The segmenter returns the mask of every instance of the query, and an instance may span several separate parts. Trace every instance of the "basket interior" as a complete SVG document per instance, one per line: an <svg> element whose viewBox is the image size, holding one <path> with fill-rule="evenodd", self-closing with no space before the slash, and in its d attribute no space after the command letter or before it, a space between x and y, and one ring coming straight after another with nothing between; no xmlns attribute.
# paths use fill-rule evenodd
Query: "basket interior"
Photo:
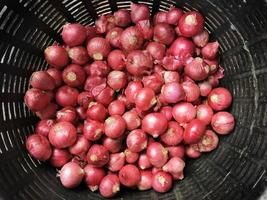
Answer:
<svg viewBox="0 0 267 200"><path fill-rule="evenodd" d="M153 14L159 10L167 10L172 4L181 7L185 10L200 10L206 18L206 28L212 33L212 37L217 39L221 45L222 65L225 69L225 77L221 83L225 87L229 88L234 96L234 100L231 110L236 119L236 129L230 136L220 137L219 148L195 161L190 161L186 168L185 179L175 183L173 188L169 193L159 194L152 191L140 192L132 190L123 190L117 198L130 199L177 199L181 200L198 199L212 200L255 199L260 195L266 185L267 147L267 10L267 1L261 0L193 0L149 0L145 1L133 1L147 4ZM27 135L32 134L37 118L23 105L23 96L28 87L29 77L33 71L44 69L48 67L43 57L43 51L45 47L61 40L60 36L61 28L66 22L78 22L84 25L92 25L99 15L110 13L120 8L130 8L130 1L110 0L0 0L0 75L1 79L0 132L0 199L8 200L13 199L26 200L35 199L101 199L99 194L90 192L83 186L73 190L67 190L63 188L56 177L56 171L48 164L32 159L27 153L24 142Z"/></svg>

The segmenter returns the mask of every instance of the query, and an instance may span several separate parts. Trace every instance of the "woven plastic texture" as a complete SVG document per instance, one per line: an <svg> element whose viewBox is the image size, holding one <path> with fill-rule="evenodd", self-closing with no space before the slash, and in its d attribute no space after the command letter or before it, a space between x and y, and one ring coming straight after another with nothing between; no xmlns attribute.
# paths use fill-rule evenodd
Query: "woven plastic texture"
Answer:
<svg viewBox="0 0 267 200"><path fill-rule="evenodd" d="M235 131L231 135L221 138L219 149L203 156L198 160L190 162L187 166L184 180L176 183L171 191L165 194L159 194L152 191L140 192L132 190L124 190L117 198L127 199L206 200L236 200L257 199L262 193L267 184L267 93L267 0L181 0L175 1L169 0L139 1L150 6L152 14L159 10L167 10L172 5L176 5L186 10L200 10L206 17L206 27L221 44L222 64L225 68L226 75L221 84L230 89L234 97L234 101L231 110L237 121ZM6 200L71 199L87 200L92 199L102 199L97 193L92 193L83 186L74 190L67 190L63 188L56 177L56 171L47 164L43 164L31 158L27 153L24 142L27 135L33 132L36 119L23 103L23 96L28 87L29 77L33 71L48 68L42 53L45 47L55 42L61 42L60 36L61 28L66 22L78 22L84 25L91 25L99 15L109 13L121 8L129 8L131 1L113 0L0 0L0 137L0 199Z"/></svg>

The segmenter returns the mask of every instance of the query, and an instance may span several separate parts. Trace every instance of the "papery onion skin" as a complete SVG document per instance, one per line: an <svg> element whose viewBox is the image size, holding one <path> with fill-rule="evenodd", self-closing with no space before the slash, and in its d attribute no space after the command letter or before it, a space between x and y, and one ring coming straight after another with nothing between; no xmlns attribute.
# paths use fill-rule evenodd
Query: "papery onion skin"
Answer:
<svg viewBox="0 0 267 200"><path fill-rule="evenodd" d="M177 25L179 21L180 18L182 17L183 13L182 9L174 7L175 6L172 6L167 13L166 19L167 23L173 25Z"/></svg>
<svg viewBox="0 0 267 200"><path fill-rule="evenodd" d="M104 137L102 141L104 147L105 146L107 150L108 148L108 151L112 153L116 153L119 152L122 146L123 136L122 138L118 138L114 139L108 137Z"/></svg>
<svg viewBox="0 0 267 200"><path fill-rule="evenodd" d="M62 121L64 122L59 122L53 125L50 130L49 133L48 137L51 144L55 147L60 149L72 146L75 142L77 138L77 131L74 125L69 122L68 122Z"/></svg>
<svg viewBox="0 0 267 200"><path fill-rule="evenodd" d="M61 86L62 82L62 75L61 71L56 68L50 68L46 70L48 71L47 72L52 78L53 76L53 78L55 82L56 87L57 87Z"/></svg>
<svg viewBox="0 0 267 200"><path fill-rule="evenodd" d="M185 123L189 122L193 119L195 118L196 114L196 110L192 104L190 103L184 102L183 102L176 104L173 108L173 109L172 113L175 120L179 123Z"/></svg>
<svg viewBox="0 0 267 200"><path fill-rule="evenodd" d="M151 164L156 167L160 168L161 167L167 162L168 158L168 151L167 149L163 147L163 145L157 142L152 142L150 145L149 143L146 153Z"/></svg>
<svg viewBox="0 0 267 200"><path fill-rule="evenodd" d="M146 111L150 109L156 102L155 93L152 89L148 87L144 87L136 94L135 99L135 103L136 107L143 111Z"/></svg>
<svg viewBox="0 0 267 200"><path fill-rule="evenodd" d="M119 176L120 182L124 185L128 187L132 187L137 185L141 179L140 171L139 170L136 166L131 164L128 164L123 167L122 168L119 172Z"/></svg>
<svg viewBox="0 0 267 200"><path fill-rule="evenodd" d="M147 155L145 153L141 153L143 154L140 154L138 161L138 165L140 169L145 170L143 169L147 169L151 167L152 167L152 166Z"/></svg>
<svg viewBox="0 0 267 200"><path fill-rule="evenodd" d="M178 26L179 28L180 34L186 37L192 37L198 34L203 31L204 27L204 19L200 13L196 11L191 11L186 13L179 19Z"/></svg>
<svg viewBox="0 0 267 200"><path fill-rule="evenodd" d="M190 121L188 125L186 127L184 131L184 142L187 144L194 144L200 141L201 138L204 134L206 129L206 125L201 121L199 119L195 119L191 121Z"/></svg>
<svg viewBox="0 0 267 200"><path fill-rule="evenodd" d="M167 53L171 54L172 55L177 57L184 62L186 59L187 58L192 57L195 51L195 46L192 41L184 37L178 37L172 44L168 50Z"/></svg>
<svg viewBox="0 0 267 200"><path fill-rule="evenodd" d="M161 12L156 13L153 18L153 24L155 25L159 23L167 23L167 12L159 11Z"/></svg>
<svg viewBox="0 0 267 200"><path fill-rule="evenodd" d="M123 114L125 111L125 105L122 101L116 100L114 101L113 101L109 104L108 109L109 114L112 115L123 115Z"/></svg>
<svg viewBox="0 0 267 200"><path fill-rule="evenodd" d="M166 145L171 146L177 145L181 143L183 139L183 129L178 123L174 121L170 121L169 123L168 121L168 128L166 132L164 134L160 135L160 140L166 144Z"/></svg>
<svg viewBox="0 0 267 200"><path fill-rule="evenodd" d="M153 189L157 192L164 193L170 190L172 186L172 178L170 174L166 172L160 171L153 175L153 179L152 184Z"/></svg>
<svg viewBox="0 0 267 200"><path fill-rule="evenodd" d="M169 121L173 118L172 113L172 109L174 109L170 106L165 106L161 108L160 112L165 115L165 116L167 120L168 121Z"/></svg>
<svg viewBox="0 0 267 200"><path fill-rule="evenodd" d="M146 134L143 130L139 129L136 129L132 131L128 134L126 141L127 146L129 150L135 153L139 152L147 148L147 141L148 139Z"/></svg>
<svg viewBox="0 0 267 200"><path fill-rule="evenodd" d="M77 100L79 93L79 91L75 88L70 87L66 85L63 86L57 89L55 96L55 97L57 104L58 104L63 107L68 106L75 106L77 104Z"/></svg>
<svg viewBox="0 0 267 200"><path fill-rule="evenodd" d="M198 57L196 58L187 64L185 66L184 70L186 75L187 75L192 79L195 81L199 81L203 80L207 78L209 74L209 66L204 62L202 58Z"/></svg>
<svg viewBox="0 0 267 200"><path fill-rule="evenodd" d="M173 157L177 157L184 158L185 152L185 148L183 144L179 144L181 145L175 146L167 147L169 153L169 157L171 158Z"/></svg>
<svg viewBox="0 0 267 200"><path fill-rule="evenodd" d="M125 90L125 95L128 101L132 103L136 102L135 101L136 94L143 88L143 86L141 82L142 81L132 81L130 82L129 82Z"/></svg>
<svg viewBox="0 0 267 200"><path fill-rule="evenodd" d="M166 48L165 45L162 44L158 42L151 42L147 45L146 49L154 59L159 60L163 59L163 56L164 58Z"/></svg>
<svg viewBox="0 0 267 200"><path fill-rule="evenodd" d="M108 169L112 172L116 172L120 170L121 170L121 169L125 164L125 154L122 152L118 153L110 154L110 157L108 165Z"/></svg>
<svg viewBox="0 0 267 200"><path fill-rule="evenodd" d="M135 129L139 127L140 127L141 123L141 121L140 117L139 117L137 112L133 110L131 110L126 112L122 115L124 116L122 116L126 123L127 130L131 130L130 131Z"/></svg>
<svg viewBox="0 0 267 200"><path fill-rule="evenodd" d="M111 50L110 43L103 38L99 37L95 37L90 40L87 45L87 49L89 56L95 60L102 60L106 58Z"/></svg>
<svg viewBox="0 0 267 200"><path fill-rule="evenodd" d="M120 182L118 176L115 174L109 174L103 178L100 184L99 188L100 194L104 197L109 198L115 196L120 190Z"/></svg>
<svg viewBox="0 0 267 200"><path fill-rule="evenodd" d="M208 42L209 38L209 34L207 30L203 30L202 32L196 35L192 38L194 43L199 47L203 48Z"/></svg>
<svg viewBox="0 0 267 200"><path fill-rule="evenodd" d="M184 99L185 97L184 89L183 88L181 84L175 82L171 82L171 83L164 84L161 90L161 94L162 94L164 98L167 103L176 103Z"/></svg>
<svg viewBox="0 0 267 200"><path fill-rule="evenodd" d="M58 149L54 148L52 151L52 154L50 158L50 164L55 167L60 168L68 162L72 157L72 156L69 152L68 150L62 149Z"/></svg>
<svg viewBox="0 0 267 200"><path fill-rule="evenodd" d="M162 134L166 131L168 124L166 117L161 113L158 113L154 112L156 113L151 113L146 115L142 121L142 130L143 130L154 137L155 138Z"/></svg>
<svg viewBox="0 0 267 200"><path fill-rule="evenodd" d="M124 153L126 157L126 162L131 164L132 163L136 163L134 162L138 161L139 155L139 153L136 153L132 152L128 149L127 148L124 152Z"/></svg>
<svg viewBox="0 0 267 200"><path fill-rule="evenodd" d="M126 123L123 118L119 115L113 115L111 116L105 120L104 127L104 131L106 136L115 139L121 137L126 129Z"/></svg>
<svg viewBox="0 0 267 200"><path fill-rule="evenodd" d="M84 70L85 70L88 76L95 77L106 77L109 72L110 72L110 68L105 61L95 61L90 64L88 64L84 66Z"/></svg>
<svg viewBox="0 0 267 200"><path fill-rule="evenodd" d="M115 24L120 27L127 27L131 22L131 15L129 11L125 9L120 9L114 13Z"/></svg>
<svg viewBox="0 0 267 200"><path fill-rule="evenodd" d="M121 48L120 36L123 31L123 29L118 27L114 27L116 28L111 28L113 29L109 30L106 36L106 40L109 42L112 47L117 48Z"/></svg>
<svg viewBox="0 0 267 200"><path fill-rule="evenodd" d="M201 53L204 59L208 59L211 60L215 59L218 53L219 49L219 44L216 40L216 42L207 43L201 50Z"/></svg>
<svg viewBox="0 0 267 200"><path fill-rule="evenodd" d="M131 19L133 23L136 23L141 20L145 20L149 19L150 13L149 7L144 4L136 4L132 2L131 5Z"/></svg>
<svg viewBox="0 0 267 200"><path fill-rule="evenodd" d="M204 104L199 104L201 105L198 105L196 109L197 113L196 118L200 120L206 124L206 125L210 124L213 114L213 112L212 108L208 105Z"/></svg>
<svg viewBox="0 0 267 200"><path fill-rule="evenodd" d="M110 67L114 70L123 70L125 68L126 62L125 63L126 59L126 55L123 52L123 51L116 49L112 51L111 51L108 56L107 60Z"/></svg>
<svg viewBox="0 0 267 200"><path fill-rule="evenodd" d="M196 145L190 145L186 147L186 153L187 157L195 159L200 157L202 154L201 152L197 151L197 150L194 146Z"/></svg>
<svg viewBox="0 0 267 200"><path fill-rule="evenodd" d="M50 98L48 94L48 93L45 92L39 89L33 88L30 89L26 91L24 98L24 101L28 108L32 110L33 111L40 111L44 109L49 103L50 102Z"/></svg>
<svg viewBox="0 0 267 200"><path fill-rule="evenodd" d="M72 47L68 52L68 54L72 61L72 63L80 65L86 64L88 62L89 58L86 48L85 48L82 46L75 46L77 47Z"/></svg>
<svg viewBox="0 0 267 200"><path fill-rule="evenodd" d="M95 144L91 146L87 154L87 155L86 159L88 163L93 165L97 167L101 167L108 163L109 159L109 153L107 149L102 145L98 144Z"/></svg>
<svg viewBox="0 0 267 200"><path fill-rule="evenodd" d="M156 73L153 74L149 76L144 76L142 79L142 80L144 87L148 87L152 89L155 93L159 93L162 87L163 83L162 76L160 74Z"/></svg>
<svg viewBox="0 0 267 200"><path fill-rule="evenodd" d="M85 27L80 24L76 23L72 23L74 24L67 24L63 26L63 29L61 34L62 36L63 41L69 46L71 47L81 45L85 40L87 35Z"/></svg>
<svg viewBox="0 0 267 200"><path fill-rule="evenodd" d="M130 52L127 57L126 68L129 73L135 76L143 75L146 71L147 70L151 68L153 64L152 60L149 54L146 53L140 50L136 50Z"/></svg>
<svg viewBox="0 0 267 200"><path fill-rule="evenodd" d="M99 188L100 183L105 176L105 172L103 168L96 167L92 165L88 164L84 167L85 176L84 174L84 180L87 186L93 192Z"/></svg>
<svg viewBox="0 0 267 200"><path fill-rule="evenodd" d="M36 124L35 129L35 131L36 133L44 136L47 137L49 132L51 128L55 123L55 120L51 119L43 119L45 120L41 120Z"/></svg>
<svg viewBox="0 0 267 200"><path fill-rule="evenodd" d="M219 139L217 135L211 130L206 130L204 135L202 137L199 143L197 143L197 150L200 152L209 152L217 148L219 141Z"/></svg>
<svg viewBox="0 0 267 200"><path fill-rule="evenodd" d="M81 182L84 176L84 171L77 163L73 162L68 162L61 168L60 173L60 180L62 184L65 188L74 188L78 186Z"/></svg>
<svg viewBox="0 0 267 200"><path fill-rule="evenodd" d="M65 66L67 65L69 60L67 51L63 47L56 45L51 45L53 46L49 46L45 49L44 54L46 61L51 65L57 69L61 69Z"/></svg>
<svg viewBox="0 0 267 200"><path fill-rule="evenodd" d="M82 135L78 135L76 142L71 146L68 148L70 153L73 155L79 156L80 158L84 158L88 150L91 145L91 143Z"/></svg>
<svg viewBox="0 0 267 200"><path fill-rule="evenodd" d="M131 27L126 28L122 33L120 37L121 44L123 49L128 52L139 49L142 46L144 39L141 31L136 27L131 26Z"/></svg>
<svg viewBox="0 0 267 200"><path fill-rule="evenodd" d="M182 86L185 93L185 100L188 102L193 102L197 100L200 96L200 90L198 86L198 85L193 82L189 81L186 81L182 83Z"/></svg>
<svg viewBox="0 0 267 200"><path fill-rule="evenodd" d="M158 23L154 28L154 35L153 40L157 42L159 42L166 45L170 45L173 41L175 38L175 34L174 30L169 24L165 23Z"/></svg>
<svg viewBox="0 0 267 200"><path fill-rule="evenodd" d="M226 88L220 87L218 88L216 88L211 91L208 97L208 102L210 106L211 106L213 110L218 111L224 110L228 108L231 105L232 101L232 96L230 92Z"/></svg>
<svg viewBox="0 0 267 200"><path fill-rule="evenodd" d="M140 170L141 178L141 179L137 186L139 190L144 191L144 190L148 190L152 188L152 180L153 176L151 171L149 170Z"/></svg>
<svg viewBox="0 0 267 200"><path fill-rule="evenodd" d="M44 161L49 159L52 153L52 150L48 140L44 136L37 134L33 134L28 137L26 141L26 147L29 153L35 158L39 160Z"/></svg>
<svg viewBox="0 0 267 200"><path fill-rule="evenodd" d="M29 82L32 87L35 88L42 90L53 90L55 87L56 86L54 78L47 72L45 71L37 71L33 72L30 78L30 80Z"/></svg>
<svg viewBox="0 0 267 200"><path fill-rule="evenodd" d="M153 36L153 30L154 30L152 25L151 24L149 20L140 20L142 21L138 21L136 25L137 27L141 32L145 40L150 40Z"/></svg>
<svg viewBox="0 0 267 200"><path fill-rule="evenodd" d="M217 112L217 113L213 115L211 122L211 125L214 131L219 134L223 135L230 134L231 132L234 128L235 124L235 120L232 114L228 112L222 111L221 112Z"/></svg>

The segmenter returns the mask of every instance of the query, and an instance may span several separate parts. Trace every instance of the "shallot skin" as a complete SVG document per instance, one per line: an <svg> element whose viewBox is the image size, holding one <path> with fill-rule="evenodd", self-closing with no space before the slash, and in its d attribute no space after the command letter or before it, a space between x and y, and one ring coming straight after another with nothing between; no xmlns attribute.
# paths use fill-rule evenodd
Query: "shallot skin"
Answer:
<svg viewBox="0 0 267 200"><path fill-rule="evenodd" d="M203 31L204 25L204 20L202 16L199 12L195 11L191 11L186 13L179 19L178 25L179 29L179 30L182 35L186 37L192 37L198 34Z"/></svg>
<svg viewBox="0 0 267 200"><path fill-rule="evenodd" d="M131 23L131 19L130 12L128 10L124 9L119 9L118 11L114 13L115 23L118 26L122 27L126 27Z"/></svg>
<svg viewBox="0 0 267 200"><path fill-rule="evenodd" d="M62 168L60 172L60 180L64 187L69 188L74 188L78 186L81 182L84 176L84 171L77 163L73 162L68 162L70 163L65 164Z"/></svg>
<svg viewBox="0 0 267 200"><path fill-rule="evenodd" d="M107 198L113 197L117 193L120 191L120 182L118 176L115 174L109 174L103 178L100 184L99 189L101 195Z"/></svg>
<svg viewBox="0 0 267 200"><path fill-rule="evenodd" d="M178 37L171 45L167 52L168 53L174 56L176 56L184 61L186 58L191 57L192 57L195 51L195 46L192 41L184 37Z"/></svg>
<svg viewBox="0 0 267 200"><path fill-rule="evenodd" d="M132 26L125 29L122 33L120 37L120 41L123 49L128 52L139 49L143 43L144 39L142 34L140 30L137 28Z"/></svg>
<svg viewBox="0 0 267 200"><path fill-rule="evenodd" d="M48 94L40 89L32 88L26 91L24 98L24 101L28 108L32 110L33 111L40 111L44 109L49 103L50 102L50 98Z"/></svg>
<svg viewBox="0 0 267 200"><path fill-rule="evenodd" d="M155 191L162 193L166 192L170 190L172 186L172 178L170 174L166 172L160 171L153 175L153 177L152 186Z"/></svg>
<svg viewBox="0 0 267 200"><path fill-rule="evenodd" d="M164 133L164 132L167 128L167 126L168 126L166 117L161 113L151 113L147 115L146 115L142 122L142 130L143 130L154 137L156 137L155 138Z"/></svg>
<svg viewBox="0 0 267 200"><path fill-rule="evenodd" d="M126 143L128 148L129 149L133 152L139 152L145 149L146 149L147 145L147 136L145 132L143 130L139 129L134 129L136 130L131 131L127 137Z"/></svg>
<svg viewBox="0 0 267 200"><path fill-rule="evenodd" d="M211 106L213 110L218 111L224 110L228 108L231 105L232 101L232 96L230 92L225 88L221 87L217 88L216 88L211 91L208 97L208 102L210 106Z"/></svg>
<svg viewBox="0 0 267 200"><path fill-rule="evenodd" d="M128 187L132 187L137 185L139 182L141 178L140 172L138 168L134 165L130 164L126 165L119 171L119 176L120 182L124 185Z"/></svg>
<svg viewBox="0 0 267 200"><path fill-rule="evenodd" d="M232 114L228 112L224 111L220 111L213 115L212 119L211 120L211 125L214 131L218 133L219 134L224 135L228 134L234 129L235 125L235 120Z"/></svg>
<svg viewBox="0 0 267 200"><path fill-rule="evenodd" d="M156 142L152 142L150 145L149 143L146 153L151 164L156 167L161 167L167 162L168 158L168 150L161 145L160 143Z"/></svg>
<svg viewBox="0 0 267 200"><path fill-rule="evenodd" d="M158 23L154 28L154 41L159 42L166 45L170 45L173 41L175 38L175 34L174 30L169 24L165 23Z"/></svg>
<svg viewBox="0 0 267 200"><path fill-rule="evenodd" d="M139 183L138 184L138 189L142 191L151 189L152 187L152 180L153 176L151 171L149 170L142 170L140 171L141 175L141 179Z"/></svg>
<svg viewBox="0 0 267 200"><path fill-rule="evenodd" d="M87 156L86 158L89 164L91 164L97 167L101 167L108 163L109 159L109 153L107 149L102 145L96 144L95 144L91 146L87 154Z"/></svg>
<svg viewBox="0 0 267 200"><path fill-rule="evenodd" d="M173 107L172 113L175 120L179 123L186 123L190 121L195 118L196 114L196 110L194 106L190 103L186 102L182 102L177 104Z"/></svg>
<svg viewBox="0 0 267 200"><path fill-rule="evenodd" d="M68 106L75 106L77 104L77 100L79 93L79 92L76 88L70 87L66 85L57 89L55 96L55 97L57 104L58 104L63 107Z"/></svg>
<svg viewBox="0 0 267 200"><path fill-rule="evenodd" d="M47 62L51 65L57 69L61 69L68 64L69 58L68 60L68 55L67 51L62 47L57 45L53 45L48 47L47 47L44 52L44 55Z"/></svg>
<svg viewBox="0 0 267 200"><path fill-rule="evenodd" d="M132 22L136 23L141 20L145 20L149 19L150 14L150 10L149 10L148 6L147 6L144 4L139 4L131 3L131 18Z"/></svg>
<svg viewBox="0 0 267 200"><path fill-rule="evenodd" d="M95 37L89 41L87 45L87 49L89 56L95 60L102 60L106 58L111 50L110 44L103 38L99 37Z"/></svg>
<svg viewBox="0 0 267 200"><path fill-rule="evenodd" d="M206 125L201 121L197 119L195 119L190 122L189 123L185 129L184 134L184 142L188 144L194 144L200 141L201 138L204 134L206 129Z"/></svg>
<svg viewBox="0 0 267 200"><path fill-rule="evenodd" d="M156 102L155 93L152 89L148 87L144 87L136 94L135 99L135 103L136 107L143 111L146 111L150 109Z"/></svg>
<svg viewBox="0 0 267 200"><path fill-rule="evenodd" d="M69 122L63 121L64 122L59 122L53 125L50 130L49 133L48 137L51 144L55 147L60 149L63 148L69 147L75 143L77 136L77 132L75 126Z"/></svg>
<svg viewBox="0 0 267 200"><path fill-rule="evenodd" d="M163 85L161 92L164 98L167 103L176 103L184 99L185 95L184 90L180 84L178 83L173 82Z"/></svg>
<svg viewBox="0 0 267 200"><path fill-rule="evenodd" d="M30 136L27 139L26 143L26 147L29 152L33 157L42 161L49 159L52 153L51 147L48 141L44 136L38 134L34 134Z"/></svg>
<svg viewBox="0 0 267 200"><path fill-rule="evenodd" d="M72 157L72 156L67 150L63 149L58 149L54 148L52 151L52 154L50 158L50 164L55 167L59 168L66 164Z"/></svg>
<svg viewBox="0 0 267 200"><path fill-rule="evenodd" d="M44 136L47 137L49 132L51 128L55 123L55 120L49 119L43 119L45 120L41 120L36 124L35 129L35 131L36 133Z"/></svg>
<svg viewBox="0 0 267 200"><path fill-rule="evenodd" d="M86 184L89 188L93 192L98 189L100 184L102 180L105 176L105 172L103 168L96 167L92 165L87 164L84 168L85 176L84 175L84 180Z"/></svg>
<svg viewBox="0 0 267 200"><path fill-rule="evenodd" d="M45 71L35 71L31 76L30 81L30 85L35 88L43 90L52 90L56 87L55 82L52 76L51 76Z"/></svg>
<svg viewBox="0 0 267 200"><path fill-rule="evenodd" d="M86 31L85 26L84 28L81 24L75 23L73 24L67 24L63 26L62 37L65 43L71 47L80 45L85 41L86 37Z"/></svg>

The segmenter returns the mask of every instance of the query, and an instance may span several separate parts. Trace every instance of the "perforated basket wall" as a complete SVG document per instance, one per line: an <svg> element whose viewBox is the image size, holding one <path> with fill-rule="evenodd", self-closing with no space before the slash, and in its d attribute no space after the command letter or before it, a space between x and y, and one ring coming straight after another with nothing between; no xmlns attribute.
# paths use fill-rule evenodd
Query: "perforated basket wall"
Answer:
<svg viewBox="0 0 267 200"><path fill-rule="evenodd" d="M139 199L220 200L218 199L233 200L257 199L266 185L267 147L267 11L267 1L261 0L181 0L175 1L167 0L139 1L148 4L153 14L159 10L166 10L172 5L176 5L186 10L199 9L206 17L206 26L219 41L221 45L222 63L226 71L226 76L221 84L230 89L234 97L233 105L231 110L237 121L234 133L221 139L219 148L211 154L207 154L189 164L186 170L186 177L183 181L177 182L169 193L159 194L152 191L142 192L128 190L121 193L117 198L130 199ZM98 15L109 13L120 8L129 8L130 1L110 0L0 0L0 98L1 102L0 109L0 199L6 200L57 199L77 199L81 200L98 199L102 198L97 194L89 192L84 186L74 190L67 190L62 187L56 177L56 171L47 164L41 163L31 158L26 152L24 141L27 135L32 133L36 119L23 103L23 96L28 87L28 80L33 71L47 68L42 52L45 47L55 42L60 42L60 32L63 25L68 22L78 22L85 25L93 24Z"/></svg>

